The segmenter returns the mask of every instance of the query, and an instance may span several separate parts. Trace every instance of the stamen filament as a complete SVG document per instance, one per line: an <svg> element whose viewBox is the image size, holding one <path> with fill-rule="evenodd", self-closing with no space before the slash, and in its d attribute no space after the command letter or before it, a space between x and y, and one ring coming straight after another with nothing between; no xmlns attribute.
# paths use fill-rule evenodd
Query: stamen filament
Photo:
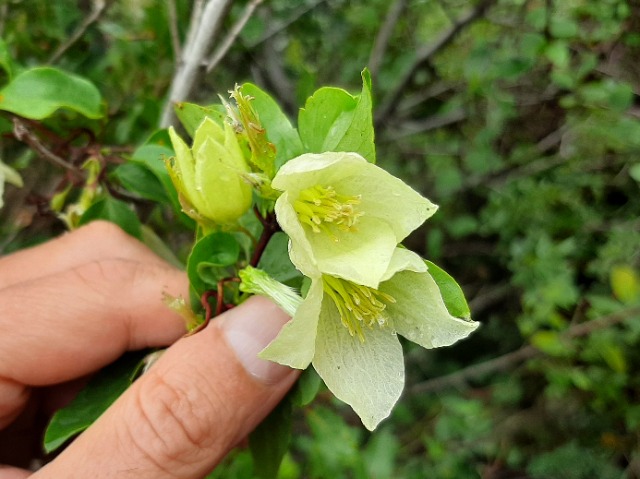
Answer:
<svg viewBox="0 0 640 479"><path fill-rule="evenodd" d="M323 275L323 289L336 305L342 323L348 330L351 336L357 335L361 341L364 341L363 324L370 328L376 324L383 328L388 320L385 310L388 303L395 303L395 299L391 296L376 289L356 284L336 277Z"/></svg>
<svg viewBox="0 0 640 479"><path fill-rule="evenodd" d="M328 225L333 224L342 231L353 231L355 226L359 219L364 213L357 211L354 205L360 204L360 196L351 196L338 194L332 186L323 187L318 185L301 191L293 206L302 224L309 225L314 233L326 232L335 242L339 240L337 236L329 231Z"/></svg>

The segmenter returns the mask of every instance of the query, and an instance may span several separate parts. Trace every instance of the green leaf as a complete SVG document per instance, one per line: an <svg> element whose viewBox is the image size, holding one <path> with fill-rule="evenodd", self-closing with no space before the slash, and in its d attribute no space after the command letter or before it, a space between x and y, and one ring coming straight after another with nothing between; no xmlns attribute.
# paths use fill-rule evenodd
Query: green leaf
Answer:
<svg viewBox="0 0 640 479"><path fill-rule="evenodd" d="M0 37L0 69L4 70L9 80L11 80L13 73L13 68L12 59L8 49L5 41Z"/></svg>
<svg viewBox="0 0 640 479"><path fill-rule="evenodd" d="M300 407L306 406L314 400L320 389L323 383L321 378L313 368L308 368L303 371L294 388L290 396L293 405Z"/></svg>
<svg viewBox="0 0 640 479"><path fill-rule="evenodd" d="M634 269L627 265L616 265L611 269L610 280L611 286L614 296L624 303L631 303L639 299L640 299L640 277Z"/></svg>
<svg viewBox="0 0 640 479"><path fill-rule="evenodd" d="M136 352L126 354L117 361L96 374L70 404L54 414L46 430L44 438L44 448L47 453L54 451L72 437L81 432L91 425L132 383L132 372L136 370L146 352Z"/></svg>
<svg viewBox="0 0 640 479"><path fill-rule="evenodd" d="M139 219L135 212L124 202L111 197L105 197L92 205L86 210L80 219L78 226L80 226L99 219L111 221L119 226L130 235L137 238L141 238L141 232L140 230L141 224Z"/></svg>
<svg viewBox="0 0 640 479"><path fill-rule="evenodd" d="M268 273L273 279L292 287L299 288L302 280L302 275L295 267L289 258L288 245L289 239L287 235L281 232L279 232L273 235L260 259L258 267Z"/></svg>
<svg viewBox="0 0 640 479"><path fill-rule="evenodd" d="M300 112L298 122L300 136L307 152L318 153L330 151L342 151L358 153L369 161L375 163L375 154L371 91L371 81L369 73L366 69L362 74L363 82L362 93L358 96L354 97L344 90L332 87L325 87L318 90L308 99L304 107Z"/></svg>
<svg viewBox="0 0 640 479"><path fill-rule="evenodd" d="M428 267L428 271L436 283L442 295L446 308L452 316L464 319L469 319L471 315L469 307L463 292L458 283L447 273L441 268L430 261L424 260Z"/></svg>
<svg viewBox="0 0 640 479"><path fill-rule="evenodd" d="M292 406L290 401L286 397L263 421L249 436L249 445L254 464L254 474L261 479L276 479L283 458L287 451L291 437L292 417Z"/></svg>
<svg viewBox="0 0 640 479"><path fill-rule="evenodd" d="M274 144L276 148L276 170L287 161L303 153L303 146L297 131L291 124L289 120L272 97L255 85L250 83L246 83L241 88L242 93L253 98L252 105L266 131L268 141Z"/></svg>
<svg viewBox="0 0 640 479"><path fill-rule="evenodd" d="M221 232L216 232L202 238L195 244L187 262L187 274L191 285L196 291L200 295L208 289L215 287L218 280L227 275L225 268L234 264L238 259L240 252L240 246L232 234Z"/></svg>
<svg viewBox="0 0 640 479"><path fill-rule="evenodd" d="M192 103L183 102L179 102L174 105L175 113L190 137L194 137L195 132L205 118L210 118L220 124L223 122L226 117L226 112L223 105L200 106Z"/></svg>
<svg viewBox="0 0 640 479"><path fill-rule="evenodd" d="M169 246L157 235L153 229L146 225L141 225L141 238L142 242L161 258L179 269L184 269L184 265L175 255Z"/></svg>
<svg viewBox="0 0 640 479"><path fill-rule="evenodd" d="M74 111L92 119L104 117L101 95L97 88L87 80L79 76L49 67L41 67L28 70L14 77L0 92L0 110L8 111L26 118L39 120L49 117L58 109L64 108Z"/></svg>
<svg viewBox="0 0 640 479"><path fill-rule="evenodd" d="M640 163L637 163L629 167L629 174L636 182L640 183Z"/></svg>
<svg viewBox="0 0 640 479"><path fill-rule="evenodd" d="M165 203L169 202L168 196L163 186L155 175L146 167L141 164L133 162L120 164L113 172L113 176L129 191L143 198L160 203Z"/></svg>
<svg viewBox="0 0 640 479"><path fill-rule="evenodd" d="M552 356L561 356L566 355L568 348L558 333L554 331L539 331L531 336L530 341L533 346L543 352Z"/></svg>
<svg viewBox="0 0 640 479"><path fill-rule="evenodd" d="M179 214L182 210L176 190L172 182L165 164L164 159L174 155L173 150L167 146L168 138L167 130L162 130L154 135L143 145L137 149L133 154L130 161L143 165L156 177L162 186L174 209ZM169 141L168 145L172 144Z"/></svg>

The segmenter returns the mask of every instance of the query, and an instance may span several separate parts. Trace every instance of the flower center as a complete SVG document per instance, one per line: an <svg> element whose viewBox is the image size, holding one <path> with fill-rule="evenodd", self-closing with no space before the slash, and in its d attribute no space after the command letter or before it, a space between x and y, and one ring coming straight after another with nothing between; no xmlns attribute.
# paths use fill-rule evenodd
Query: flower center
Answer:
<svg viewBox="0 0 640 479"><path fill-rule="evenodd" d="M364 342L362 325L372 328L376 324L382 328L387 323L388 317L384 311L388 303L396 303L395 298L376 289L356 284L352 282L331 276L323 275L323 290L332 298L339 312L342 324L348 329L351 336L358 335L359 339Z"/></svg>
<svg viewBox="0 0 640 479"><path fill-rule="evenodd" d="M328 234L337 242L338 238L329 231L328 225L335 225L343 231L350 231L364 213L358 212L354 206L360 204L360 196L339 195L332 186L323 187L318 185L301 191L298 198L293 205L300 221L304 224L310 226L313 232L318 233L322 231Z"/></svg>

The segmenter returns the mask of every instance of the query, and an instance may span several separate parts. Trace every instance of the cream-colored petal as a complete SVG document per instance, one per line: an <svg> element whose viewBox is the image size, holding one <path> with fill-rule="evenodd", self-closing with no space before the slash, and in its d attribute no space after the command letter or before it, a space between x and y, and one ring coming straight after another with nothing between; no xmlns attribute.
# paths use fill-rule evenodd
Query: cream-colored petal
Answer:
<svg viewBox="0 0 640 479"><path fill-rule="evenodd" d="M323 294L322 280L312 280L311 286L304 301L299 306L294 316L282 329L279 334L264 350L259 353L260 358L269 360L298 369L305 369L310 364L315 353L316 336Z"/></svg>
<svg viewBox="0 0 640 479"><path fill-rule="evenodd" d="M390 325L397 333L426 348L434 348L448 346L466 337L478 328L479 322L467 321L453 317L447 310L438 287L432 277L427 273L416 273L408 271L403 271L396 274L391 280L381 283L379 290L395 298L396 302L387 304L387 313L390 318Z"/></svg>
<svg viewBox="0 0 640 479"><path fill-rule="evenodd" d="M400 243L406 236L417 228L436 212L437 206L414 190L402 181L375 165L368 163L364 165L359 165L360 170L354 175L345 174L334 186L341 194L350 195L361 195L361 202L358 206L360 210L384 220L392 227L396 236L396 243Z"/></svg>
<svg viewBox="0 0 640 479"><path fill-rule="evenodd" d="M311 245L307 239L305 230L299 220L296 212L291 204L289 192L284 192L276 201L274 209L279 224L283 230L290 238L289 249L289 253L293 263L302 273L313 278L320 275L313 253Z"/></svg>
<svg viewBox="0 0 640 479"><path fill-rule="evenodd" d="M362 163L369 164L365 159L356 153L338 152L328 152L319 154L313 153L307 153L293 159L284 164L278 171L272 182L272 187L282 191L298 192L302 190L316 185L329 186L333 184L345 175L350 175L359 170L358 166Z"/></svg>
<svg viewBox="0 0 640 479"><path fill-rule="evenodd" d="M391 279L398 271L426 272L428 268L424 260L419 255L408 249L399 247L394 250L392 258L386 271L381 280L382 282Z"/></svg>
<svg viewBox="0 0 640 479"><path fill-rule="evenodd" d="M335 276L366 286L377 288L389 265L396 245L395 236L387 223L376 218L365 215L359 219L354 232L342 231L335 227L330 227L335 239L323 232L315 233L308 227L304 227L307 240L311 247L310 253L304 252L313 257L318 269L324 274ZM303 269L303 265L297 263L297 258L303 254L295 250L298 245L292 241L291 259L295 266L305 274L309 274Z"/></svg>
<svg viewBox="0 0 640 479"><path fill-rule="evenodd" d="M388 330L377 327L364 330L365 342L356 337L352 337L340 321L337 309L331 300L325 295L316 341L316 352L313 362L313 366L335 396L351 406L361 419L367 429L372 430L384 419L388 416L401 394L404 384L404 366L402 349L397 337Z"/></svg>

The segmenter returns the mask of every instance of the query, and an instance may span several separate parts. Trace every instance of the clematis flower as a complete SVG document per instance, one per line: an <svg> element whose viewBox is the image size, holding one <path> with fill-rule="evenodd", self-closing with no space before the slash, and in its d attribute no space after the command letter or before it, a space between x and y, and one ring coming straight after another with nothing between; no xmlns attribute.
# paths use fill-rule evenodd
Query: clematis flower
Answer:
<svg viewBox="0 0 640 479"><path fill-rule="evenodd" d="M422 258L408 250L397 247L377 289L363 286L344 279L324 274L311 279L311 285L306 297L302 300L285 287L279 288L265 280L264 276L245 271L242 275L244 288L255 293L268 295L289 313L294 312L292 320L286 324L278 336L260 353L259 357L300 369L312 365L336 397L349 404L360 417L365 426L371 431L388 415L399 398L404 386L404 366L402 349L397 334L426 348L448 346L466 337L478 327L479 323L454 317L448 312L439 289Z"/></svg>
<svg viewBox="0 0 640 479"><path fill-rule="evenodd" d="M283 192L276 202L275 209L278 222L283 230L290 238L290 258L301 272L318 270L327 275L344 279L375 289L385 273L397 245L436 211L437 207L397 178L367 161L357 153L343 152L328 152L317 154L307 153L289 161L282 166L272 181L272 188Z"/></svg>
<svg viewBox="0 0 640 479"><path fill-rule="evenodd" d="M184 212L199 222L212 222L221 224L234 222L248 210L252 201L252 187L242 177L250 171L246 163L232 127L226 122L223 127L207 117L195 132L193 145L191 150L172 128L168 129L176 156L166 161L171 178L179 193Z"/></svg>

